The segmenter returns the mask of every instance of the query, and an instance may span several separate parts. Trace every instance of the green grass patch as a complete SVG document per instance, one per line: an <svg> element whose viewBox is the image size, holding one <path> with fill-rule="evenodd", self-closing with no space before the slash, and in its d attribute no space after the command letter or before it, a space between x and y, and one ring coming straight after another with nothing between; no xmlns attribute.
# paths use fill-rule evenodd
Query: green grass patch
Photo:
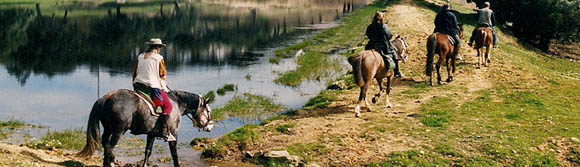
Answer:
<svg viewBox="0 0 580 167"><path fill-rule="evenodd" d="M202 151L202 157L209 158L213 158L220 159L226 156L227 150L225 149L233 149L237 152L241 152L245 149L254 141L259 137L259 132L255 130L258 126L257 125L250 124L242 127L232 132L227 134L222 137L214 144L207 148Z"/></svg>
<svg viewBox="0 0 580 167"><path fill-rule="evenodd" d="M30 125L22 121L14 119L9 119L11 120L4 121L0 121L0 129L3 128L9 128L11 129L18 128L26 126L28 126Z"/></svg>
<svg viewBox="0 0 580 167"><path fill-rule="evenodd" d="M285 109L282 105L274 103L271 99L264 96L256 95L246 93L241 96L234 96L225 106L213 110L212 115L213 119L218 120L223 120L229 117L235 117L249 119L259 119L257 120L265 119L272 116L277 113Z"/></svg>
<svg viewBox="0 0 580 167"><path fill-rule="evenodd" d="M449 123L452 117L451 113L455 110L455 108L451 98L445 97L435 97L427 103L421 106L421 122L426 126L432 127L443 128Z"/></svg>
<svg viewBox="0 0 580 167"><path fill-rule="evenodd" d="M335 91L323 91L318 95L310 99L309 100L303 107L304 110L320 109L324 109L325 108L335 100L336 100L337 95L341 92Z"/></svg>
<svg viewBox="0 0 580 167"><path fill-rule="evenodd" d="M420 151L413 150L403 152L394 152L387 156L387 160L379 163L372 163L367 166L374 167L385 167L406 166L446 166L452 162L444 159L439 156L432 155L428 153L423 153L422 155Z"/></svg>
<svg viewBox="0 0 580 167"><path fill-rule="evenodd" d="M56 149L79 150L83 148L85 143L85 139L86 133L81 129L73 129L71 130L66 130L59 132L48 132L45 137L44 137L39 140L34 140L26 143L25 145L31 148L40 149Z"/></svg>
<svg viewBox="0 0 580 167"><path fill-rule="evenodd" d="M296 125L292 124L283 124L285 125L280 125L276 127L276 130L281 133L284 134L290 134L290 130L289 129L294 127Z"/></svg>
<svg viewBox="0 0 580 167"><path fill-rule="evenodd" d="M326 146L319 143L310 143L306 144L300 143L296 143L298 144L294 144L287 147L287 151L292 155L296 155L302 159L303 161L308 162L312 161L312 158L315 157L322 155L329 152L329 150Z"/></svg>
<svg viewBox="0 0 580 167"><path fill-rule="evenodd" d="M210 91L208 92L204 95L203 96L204 99L208 99L211 101L209 102L214 102L215 100L215 95L214 91Z"/></svg>

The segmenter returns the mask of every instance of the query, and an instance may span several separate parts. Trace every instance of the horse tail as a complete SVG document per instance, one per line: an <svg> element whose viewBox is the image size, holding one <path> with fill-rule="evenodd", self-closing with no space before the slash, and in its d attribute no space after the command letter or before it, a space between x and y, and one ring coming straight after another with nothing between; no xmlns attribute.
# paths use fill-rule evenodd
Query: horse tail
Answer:
<svg viewBox="0 0 580 167"><path fill-rule="evenodd" d="M92 156L92 155L98 146L99 142L100 144L101 136L100 132L99 121L100 121L98 117L99 111L101 111L105 102L107 98L99 98L94 104L90 113L88 122L87 127L86 143L84 147L81 152L77 153L78 158L79 157L88 157Z"/></svg>
<svg viewBox="0 0 580 167"><path fill-rule="evenodd" d="M481 29L482 40L480 48L484 48L482 47L485 46L487 42L487 31L486 33L485 29Z"/></svg>
<svg viewBox="0 0 580 167"><path fill-rule="evenodd" d="M348 61L351 66L352 66L353 70L353 76L356 84L360 87L364 85L364 80L362 76L362 56L361 56L364 52L363 50L363 52L356 56L352 56L348 58Z"/></svg>
<svg viewBox="0 0 580 167"><path fill-rule="evenodd" d="M426 74L427 76L431 76L433 68L433 64L434 58L437 42L436 35L434 34L435 35L431 35L428 39L426 47L427 47L427 51L426 70Z"/></svg>

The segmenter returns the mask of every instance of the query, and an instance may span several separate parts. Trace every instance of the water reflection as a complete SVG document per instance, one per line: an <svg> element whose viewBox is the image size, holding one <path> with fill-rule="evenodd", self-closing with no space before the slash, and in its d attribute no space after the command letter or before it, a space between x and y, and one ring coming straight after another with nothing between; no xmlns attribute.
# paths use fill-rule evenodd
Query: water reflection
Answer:
<svg viewBox="0 0 580 167"><path fill-rule="evenodd" d="M353 5L361 6L367 3L363 0L351 1L326 0L313 2L307 1L290 2L286 1L244 1L240 2L222 1L212 1L208 3L198 1L177 5L155 2L115 4L105 3L97 6L84 4L72 4L72 7L83 8L69 11L71 4L56 5L58 14L64 12L64 16L47 15L43 11L25 7L0 9L0 17L2 21L0 39L6 45L0 45L0 63L4 65L10 75L15 77L21 85L25 85L31 74L41 74L50 77L61 74L66 75L75 70L78 66L87 65L94 69L96 65L114 71L126 72L132 69L127 65L133 63L136 56L145 49L143 42L152 37L159 37L168 42L169 46L164 53L169 71L176 70L178 66L189 65L219 66L229 64L243 66L255 63L260 54L254 54L250 51L280 43L290 37L305 33L307 30L297 29L293 27L332 22L340 17L339 11L348 12ZM101 15L86 16L75 14L93 10L108 11ZM159 11L139 12L131 12L142 7L159 8ZM296 8L305 6L310 8Z"/></svg>

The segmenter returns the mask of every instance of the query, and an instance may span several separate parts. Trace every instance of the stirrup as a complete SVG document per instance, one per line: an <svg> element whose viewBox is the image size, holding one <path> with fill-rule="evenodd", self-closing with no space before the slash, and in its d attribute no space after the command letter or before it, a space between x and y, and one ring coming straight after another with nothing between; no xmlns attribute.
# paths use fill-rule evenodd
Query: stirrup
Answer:
<svg viewBox="0 0 580 167"><path fill-rule="evenodd" d="M168 135L164 140L166 142L176 141L177 140L170 132Z"/></svg>

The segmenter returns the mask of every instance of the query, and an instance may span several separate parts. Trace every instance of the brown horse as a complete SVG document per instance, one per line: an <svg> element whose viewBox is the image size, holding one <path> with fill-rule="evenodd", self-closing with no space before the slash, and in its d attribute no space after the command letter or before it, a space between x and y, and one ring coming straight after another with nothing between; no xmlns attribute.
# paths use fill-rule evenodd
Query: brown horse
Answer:
<svg viewBox="0 0 580 167"><path fill-rule="evenodd" d="M445 82L453 82L453 76L452 72L455 73L456 65L456 58L453 53L455 48L450 42L447 35L442 33L434 33L428 37L427 42L427 52L426 71L426 75L430 77L430 85L433 86L432 78L434 55L436 54L440 56L436 64L436 68L438 84L442 86L440 71L440 67L444 60L446 61L448 74L448 78ZM463 37L463 24L459 24L459 38L462 39Z"/></svg>
<svg viewBox="0 0 580 167"><path fill-rule="evenodd" d="M372 83L372 79L376 79L380 89L380 91L373 97L372 102L376 103L382 92L385 91L383 88L383 81L386 77L386 106L388 108L393 107L389 101L389 97L391 82L393 79L394 73L392 69L387 71L382 57L381 57L380 53L374 50L367 50L360 53L356 56L350 57L348 60L353 68L353 75L356 83L361 89L359 97L357 104L355 108L356 117L360 117L360 103L364 99L368 112L372 112L366 98L366 92L368 88Z"/></svg>
<svg viewBox="0 0 580 167"><path fill-rule="evenodd" d="M487 67L490 62L490 47L492 43L493 35L492 37L492 32L489 28L485 27L479 27L474 30L472 34L475 38L475 42L474 49L476 49L477 53L478 64L477 69L481 68L481 63L483 60L484 66L486 66ZM486 49L485 57L481 55L481 50L484 46Z"/></svg>

